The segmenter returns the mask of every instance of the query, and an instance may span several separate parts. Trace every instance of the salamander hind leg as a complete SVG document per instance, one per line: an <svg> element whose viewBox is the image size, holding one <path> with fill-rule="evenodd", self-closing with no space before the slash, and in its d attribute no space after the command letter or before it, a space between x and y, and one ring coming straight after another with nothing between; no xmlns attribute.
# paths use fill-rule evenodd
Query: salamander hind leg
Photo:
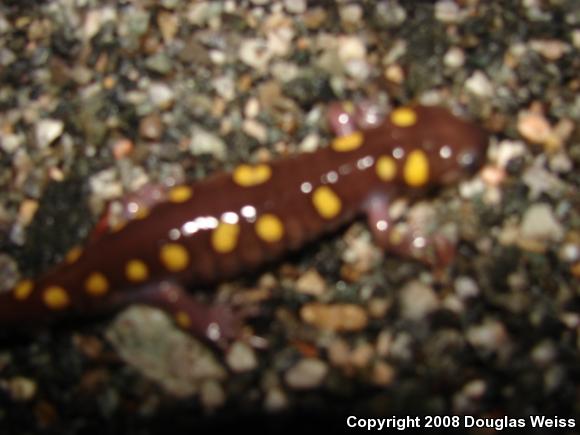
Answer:
<svg viewBox="0 0 580 435"><path fill-rule="evenodd" d="M229 306L220 304L210 305L194 299L184 288L174 281L162 281L149 284L136 291L126 292L119 294L117 304L124 305L139 303L149 305L161 309L167 313L181 329L196 337L219 347L224 347L231 341L241 335L242 319Z"/></svg>
<svg viewBox="0 0 580 435"><path fill-rule="evenodd" d="M365 206L368 224L376 242L385 251L416 260L436 268L444 268L455 258L455 243L451 235L445 234L437 229L430 231L424 226L418 223L426 216L420 216L415 219L404 221L393 218L390 211L391 203L385 195L376 195L369 199ZM421 209L417 214L421 215Z"/></svg>

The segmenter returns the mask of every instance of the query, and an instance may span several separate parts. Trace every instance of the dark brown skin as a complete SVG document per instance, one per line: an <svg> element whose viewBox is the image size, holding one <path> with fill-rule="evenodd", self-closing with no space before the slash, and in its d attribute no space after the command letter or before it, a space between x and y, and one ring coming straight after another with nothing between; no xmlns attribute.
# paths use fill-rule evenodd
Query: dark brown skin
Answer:
<svg viewBox="0 0 580 435"><path fill-rule="evenodd" d="M397 112L402 121L392 115L379 125L363 131L361 145L337 152L332 145L314 152L272 162L256 171L257 183L250 186L238 185L230 173L219 173L191 186L191 197L170 202L170 193L166 192L145 218L132 220L119 231L108 233L88 245L76 261L59 265L34 282L31 292L19 301L13 291L0 295L0 324L44 323L72 314L102 313L131 302L144 302L158 305L175 315L184 306L188 321L181 322L183 327L199 335L207 334L207 326L211 321L220 322L219 313L200 309L178 290L180 285L194 288L229 279L279 257L286 251L296 249L365 213L379 244L388 249L387 235L390 230L379 222L388 222L385 212L394 197L424 195L425 191L440 185L454 183L478 169L484 161L487 142L487 135L474 124L457 118L444 109L416 106ZM221 219L237 225L236 235L223 234L219 239L231 248L231 252L218 252L215 245L215 227ZM405 177L407 158L413 152L426 158L427 175L420 158L414 170L419 172L418 181L411 182ZM127 278L127 262L133 258L142 261L147 267L146 278L138 281ZM376 163L382 155L390 157L395 169L390 180L386 181L377 175ZM87 292L87 280L95 271L106 278L106 289L97 295ZM185 248L177 253L173 270L160 257L160 249L168 243ZM256 220L265 214L272 215L279 220L266 226L267 240L257 234ZM332 190L330 199L327 190L321 194L324 212L317 210L312 196L321 185ZM46 289L55 286L64 291L66 301L54 294L52 302L47 302ZM172 289L155 293L155 288L171 283ZM357 144L356 138L350 137L350 144Z"/></svg>

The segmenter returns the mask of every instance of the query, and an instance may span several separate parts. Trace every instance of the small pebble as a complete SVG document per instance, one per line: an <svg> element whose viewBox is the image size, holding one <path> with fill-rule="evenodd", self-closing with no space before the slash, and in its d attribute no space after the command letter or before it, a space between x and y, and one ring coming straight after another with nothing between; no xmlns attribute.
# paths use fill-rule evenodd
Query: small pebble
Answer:
<svg viewBox="0 0 580 435"><path fill-rule="evenodd" d="M450 0L439 0L435 5L435 16L437 20L446 23L455 23L461 20L462 15L461 11L459 7L454 1Z"/></svg>
<svg viewBox="0 0 580 435"><path fill-rule="evenodd" d="M24 136L20 134L7 134L0 136L0 148L8 154L14 153L24 142Z"/></svg>
<svg viewBox="0 0 580 435"><path fill-rule="evenodd" d="M360 4L352 3L351 4L347 4L339 8L339 15L342 23L348 25L354 25L360 23L363 17L363 10Z"/></svg>
<svg viewBox="0 0 580 435"><path fill-rule="evenodd" d="M18 270L18 266L16 262L13 258L6 254L0 252L0 276L2 276L2 280L0 280L0 293L11 290L16 284L20 278L20 274ZM0 363L0 372L3 366Z"/></svg>
<svg viewBox="0 0 580 435"><path fill-rule="evenodd" d="M368 301L368 309L369 315L373 318L379 319L383 319L386 315L392 304L391 300L384 298L378 297L374 297Z"/></svg>
<svg viewBox="0 0 580 435"><path fill-rule="evenodd" d="M565 233L561 223L557 220L550 205L543 203L537 203L531 205L524 213L520 227L520 232L521 242L532 241L540 243L555 242L560 241Z"/></svg>
<svg viewBox="0 0 580 435"><path fill-rule="evenodd" d="M269 411L275 412L280 411L288 407L288 399L285 393L282 389L278 387L273 388L268 390L265 397L264 402L264 407Z"/></svg>
<svg viewBox="0 0 580 435"><path fill-rule="evenodd" d="M226 146L223 140L219 137L199 126L193 125L191 133L191 140L189 147L190 152L194 155L210 154L220 160L224 160L226 153Z"/></svg>
<svg viewBox="0 0 580 435"><path fill-rule="evenodd" d="M89 182L92 193L102 201L107 201L118 198L122 195L123 187L118 179L116 170L112 168L113 169L107 169L96 173L90 177Z"/></svg>
<svg viewBox="0 0 580 435"><path fill-rule="evenodd" d="M573 44L576 49L580 49L580 29L573 29L571 33L571 39Z"/></svg>
<svg viewBox="0 0 580 435"><path fill-rule="evenodd" d="M305 12L307 7L307 1L305 0L284 0L284 6L287 11L292 14L301 14Z"/></svg>
<svg viewBox="0 0 580 435"><path fill-rule="evenodd" d="M570 242L568 243L564 243L561 247L559 251L559 257L562 261L567 262L574 262L580 259L580 243L574 243Z"/></svg>
<svg viewBox="0 0 580 435"><path fill-rule="evenodd" d="M327 19L327 13L324 8L320 7L316 7L307 10L304 15L303 19L305 24L307 28L315 30L319 28Z"/></svg>
<svg viewBox="0 0 580 435"><path fill-rule="evenodd" d="M139 133L143 138L151 140L158 140L163 133L163 124L161 118L158 114L154 113L143 117L139 124Z"/></svg>
<svg viewBox="0 0 580 435"><path fill-rule="evenodd" d="M246 39L241 44L238 53L240 60L247 65L257 70L265 70L270 60L272 55L269 50L267 42L262 39Z"/></svg>
<svg viewBox="0 0 580 435"><path fill-rule="evenodd" d="M569 173L573 168L573 163L568 154L564 152L559 152L549 158L549 167L551 171L556 173L563 174Z"/></svg>
<svg viewBox="0 0 580 435"><path fill-rule="evenodd" d="M112 149L114 157L118 160L128 156L132 151L134 147L133 143L130 139L126 138L121 138L117 140L112 144Z"/></svg>
<svg viewBox="0 0 580 435"><path fill-rule="evenodd" d="M374 365L372 371L371 380L374 384L379 386L384 387L391 385L395 379L396 375L395 369L389 364L383 361L377 361Z"/></svg>
<svg viewBox="0 0 580 435"><path fill-rule="evenodd" d="M515 141L506 139L501 141L497 146L492 153L492 156L496 163L500 168L506 168L511 160L525 156L528 151L525 143L519 140Z"/></svg>
<svg viewBox="0 0 580 435"><path fill-rule="evenodd" d="M540 367L547 367L556 359L557 353L554 344L550 341L544 340L535 345L531 352L531 358L534 363Z"/></svg>
<svg viewBox="0 0 580 435"><path fill-rule="evenodd" d="M332 304L328 305L320 303L310 303L303 306L300 312L301 317L303 321L318 328L334 331L359 331L365 328L368 322L368 318L367 314L363 308L354 304Z"/></svg>
<svg viewBox="0 0 580 435"><path fill-rule="evenodd" d="M350 361L350 356L351 350L349 345L344 339L340 338L335 338L330 344L327 349L328 353L328 357L331 364L337 367L340 367L348 365Z"/></svg>
<svg viewBox="0 0 580 435"><path fill-rule="evenodd" d="M173 67L173 62L166 54L162 53L157 53L146 58L145 64L146 68L153 72L163 75L165 75L172 71Z"/></svg>
<svg viewBox="0 0 580 435"><path fill-rule="evenodd" d="M344 64L351 60L356 59L360 60L366 58L366 47L362 40L355 36L344 36L339 38L338 43L338 54L339 58L342 62Z"/></svg>
<svg viewBox="0 0 580 435"><path fill-rule="evenodd" d="M174 92L167 84L159 82L151 84L148 89L149 98L153 104L157 107L161 109L166 109L170 107L173 103L174 99Z"/></svg>
<svg viewBox="0 0 580 435"><path fill-rule="evenodd" d="M39 205L38 201L33 199L26 199L20 204L19 215L19 219L20 223L24 226L28 226L32 221L38 209Z"/></svg>
<svg viewBox="0 0 580 435"><path fill-rule="evenodd" d="M468 276L458 276L455 280L454 285L455 291L461 299L467 299L479 296L480 291L478 286L475 280Z"/></svg>
<svg viewBox="0 0 580 435"><path fill-rule="evenodd" d="M399 297L400 299L402 316L411 320L419 320L424 318L430 313L436 310L440 304L439 299L433 289L425 284L417 280L413 280L404 286L400 291Z"/></svg>
<svg viewBox="0 0 580 435"><path fill-rule="evenodd" d="M218 95L225 99L227 101L231 101L235 98L236 92L234 79L229 75L223 75L212 80L212 84Z"/></svg>
<svg viewBox="0 0 580 435"><path fill-rule="evenodd" d="M353 350L350 356L350 361L354 367L360 368L364 368L368 366L375 353L373 346L368 343L361 343L356 346Z"/></svg>
<svg viewBox="0 0 580 435"><path fill-rule="evenodd" d="M318 272L316 269L310 269L300 276L296 282L295 287L296 291L303 294L306 294L318 297L322 296L327 290L326 282Z"/></svg>
<svg viewBox="0 0 580 435"><path fill-rule="evenodd" d="M37 390L37 385L35 381L31 379L21 376L17 376L10 379L7 383L7 388L11 398L15 401L20 402L25 402L29 401L35 397Z"/></svg>
<svg viewBox="0 0 580 435"><path fill-rule="evenodd" d="M552 128L546 118L541 114L529 112L524 112L519 115L517 124L518 132L526 139L533 143L539 143L537 144L545 143L552 133Z"/></svg>
<svg viewBox="0 0 580 435"><path fill-rule="evenodd" d="M226 355L226 361L228 365L234 372L239 373L254 370L257 366L257 358L255 353L251 347L244 343L237 341L231 346Z"/></svg>
<svg viewBox="0 0 580 435"><path fill-rule="evenodd" d="M163 40L166 44L171 42L174 38L178 31L179 27L179 15L172 12L165 11L161 11L157 17L157 23L159 27Z"/></svg>
<svg viewBox="0 0 580 435"><path fill-rule="evenodd" d="M328 372L328 366L324 361L313 358L306 358L301 360L287 371L284 376L285 381L289 387L298 390L312 389L318 387L324 380Z"/></svg>
<svg viewBox="0 0 580 435"><path fill-rule="evenodd" d="M244 114L246 118L250 118L251 119L255 118L259 115L260 111L260 104L257 98L250 98L246 103L244 107Z"/></svg>
<svg viewBox="0 0 580 435"><path fill-rule="evenodd" d="M301 152L313 152L317 150L319 146L320 140L320 136L315 133L310 133L304 137L304 139L299 143L298 147Z"/></svg>
<svg viewBox="0 0 580 435"><path fill-rule="evenodd" d="M465 53L461 48L457 47L452 47L445 53L443 61L446 66L452 69L457 69L463 66L465 59Z"/></svg>
<svg viewBox="0 0 580 435"><path fill-rule="evenodd" d="M405 21L407 16L406 11L397 1L390 1L386 1L376 2L376 14L378 19L387 27L395 27L401 24Z"/></svg>
<svg viewBox="0 0 580 435"><path fill-rule="evenodd" d="M569 52L571 48L568 44L562 41L553 39L551 40L533 40L529 43L532 50L536 51L542 55L546 59L551 61L555 61L561 58L564 54Z"/></svg>
<svg viewBox="0 0 580 435"><path fill-rule="evenodd" d="M255 139L262 144L266 143L268 136L268 132L266 126L254 119L244 119L242 126L242 130L249 136Z"/></svg>
<svg viewBox="0 0 580 435"><path fill-rule="evenodd" d="M220 383L214 380L209 380L202 383L200 390L200 400L205 409L212 410L221 407L225 403L226 399L226 395Z"/></svg>
<svg viewBox="0 0 580 435"><path fill-rule="evenodd" d="M396 84L402 84L405 78L405 74L403 68L398 64L393 64L386 67L384 75L386 79Z"/></svg>
<svg viewBox="0 0 580 435"><path fill-rule="evenodd" d="M48 147L51 143L61 136L64 130L64 122L60 120L56 119L44 119L39 121L36 125L36 143L39 148L44 148Z"/></svg>
<svg viewBox="0 0 580 435"><path fill-rule="evenodd" d="M476 71L465 81L465 89L470 93L478 97L483 98L488 98L493 95L494 91L492 83L486 75L481 71Z"/></svg>
<svg viewBox="0 0 580 435"><path fill-rule="evenodd" d="M494 319L486 319L480 324L472 326L467 330L467 340L475 347L490 351L497 351L501 348L505 347L508 343L509 339L507 332L503 324Z"/></svg>

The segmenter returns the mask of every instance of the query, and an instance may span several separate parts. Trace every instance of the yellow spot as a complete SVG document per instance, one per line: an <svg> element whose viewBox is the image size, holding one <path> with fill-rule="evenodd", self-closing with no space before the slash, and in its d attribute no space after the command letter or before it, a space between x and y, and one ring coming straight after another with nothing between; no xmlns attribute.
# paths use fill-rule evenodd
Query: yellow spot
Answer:
<svg viewBox="0 0 580 435"><path fill-rule="evenodd" d="M235 183L241 186L247 187L261 184L267 181L271 176L271 167L265 164L261 164L253 166L245 164L241 164L233 171L233 179Z"/></svg>
<svg viewBox="0 0 580 435"><path fill-rule="evenodd" d="M255 230L259 237L266 242L273 243L281 240L284 234L284 228L283 224L280 219L276 216L272 214L265 214L260 216L256 223Z"/></svg>
<svg viewBox="0 0 580 435"><path fill-rule="evenodd" d="M397 171L397 167L396 163L392 157L386 156L381 156L377 161L376 166L376 170L377 174L381 180L386 181L391 181L395 178Z"/></svg>
<svg viewBox="0 0 580 435"><path fill-rule="evenodd" d="M28 279L20 281L14 289L14 295L15 299L20 300L24 300L28 298L32 292L34 285L32 281Z"/></svg>
<svg viewBox="0 0 580 435"><path fill-rule="evenodd" d="M191 320L189 315L183 311L180 311L175 314L175 321L179 327L183 328L184 329L188 329L191 325Z"/></svg>
<svg viewBox="0 0 580 435"><path fill-rule="evenodd" d="M114 224L111 228L111 232L115 233L121 231L127 225L128 221L129 220L122 219L124 220L120 220Z"/></svg>
<svg viewBox="0 0 580 435"><path fill-rule="evenodd" d="M191 187L183 185L177 186L171 189L168 196L170 202L176 203L180 203L184 202L188 200L192 197L193 193Z"/></svg>
<svg viewBox="0 0 580 435"><path fill-rule="evenodd" d="M347 152L352 151L358 149L362 145L363 141L363 136L361 132L354 132L354 133L340 137L334 139L332 143L332 147L335 151L340 152Z"/></svg>
<svg viewBox="0 0 580 435"><path fill-rule="evenodd" d="M140 205L139 206L137 210L134 214L134 219L143 219L149 215L149 211L146 206Z"/></svg>
<svg viewBox="0 0 580 435"><path fill-rule="evenodd" d="M45 304L50 308L56 310L60 310L66 308L70 303L69 295L62 287L56 286L49 286L44 290L43 299Z"/></svg>
<svg viewBox="0 0 580 435"><path fill-rule="evenodd" d="M417 120L417 116L416 112L412 109L407 107L402 107L394 110L391 114L391 122L395 125L399 127L409 127L415 124Z"/></svg>
<svg viewBox="0 0 580 435"><path fill-rule="evenodd" d="M398 227L395 227L389 236L389 241L393 246L399 245L403 242L405 234L405 232Z"/></svg>
<svg viewBox="0 0 580 435"><path fill-rule="evenodd" d="M238 224L226 223L222 221L212 233L211 238L211 243L214 249L219 253L228 253L234 250L237 245L240 228Z"/></svg>
<svg viewBox="0 0 580 435"><path fill-rule="evenodd" d="M131 259L133 260L128 261L125 268L125 273L128 280L134 282L141 282L147 279L149 275L148 269L146 265L143 261L135 259Z"/></svg>
<svg viewBox="0 0 580 435"><path fill-rule="evenodd" d="M326 219L330 219L336 217L340 212L342 207L341 200L333 190L327 186L320 186L314 191L312 199L314 205L319 214Z"/></svg>
<svg viewBox="0 0 580 435"><path fill-rule="evenodd" d="M82 248L79 246L75 246L69 250L65 257L65 261L70 264L76 262L82 253Z"/></svg>
<svg viewBox="0 0 580 435"><path fill-rule="evenodd" d="M105 294L109 289L109 284L106 278L103 274L98 272L94 272L86 279L85 284L85 289L87 293L93 296L100 296Z"/></svg>
<svg viewBox="0 0 580 435"><path fill-rule="evenodd" d="M411 186L418 187L424 185L429 179L429 162L425 153L420 150L413 150L408 156L404 168L404 178L407 184Z"/></svg>
<svg viewBox="0 0 580 435"><path fill-rule="evenodd" d="M189 254L185 247L182 245L174 243L169 243L161 247L160 254L160 258L166 269L172 272L178 272L182 271L187 268L190 260Z"/></svg>

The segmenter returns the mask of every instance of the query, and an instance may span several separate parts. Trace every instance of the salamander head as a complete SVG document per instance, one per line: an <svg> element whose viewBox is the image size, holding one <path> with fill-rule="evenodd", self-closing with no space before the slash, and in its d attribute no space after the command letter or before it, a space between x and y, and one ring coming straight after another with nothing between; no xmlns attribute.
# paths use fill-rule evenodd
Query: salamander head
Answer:
<svg viewBox="0 0 580 435"><path fill-rule="evenodd" d="M478 125L460 118L441 108L421 108L416 111L422 117L425 124L422 135L419 139L422 147L429 155L431 172L431 182L437 184L448 184L455 183L460 179L473 174L482 166L485 161L488 142L488 136Z"/></svg>
<svg viewBox="0 0 580 435"><path fill-rule="evenodd" d="M479 169L485 160L488 139L486 133L475 124L460 118L443 108L420 106L409 106L393 110L384 123L373 131L368 132L370 141L391 152L379 159L377 168L379 175L383 180L388 181L390 176L398 181L411 187L420 187L455 183L461 178L472 174Z"/></svg>

